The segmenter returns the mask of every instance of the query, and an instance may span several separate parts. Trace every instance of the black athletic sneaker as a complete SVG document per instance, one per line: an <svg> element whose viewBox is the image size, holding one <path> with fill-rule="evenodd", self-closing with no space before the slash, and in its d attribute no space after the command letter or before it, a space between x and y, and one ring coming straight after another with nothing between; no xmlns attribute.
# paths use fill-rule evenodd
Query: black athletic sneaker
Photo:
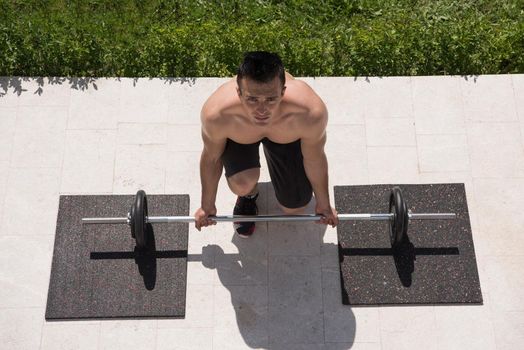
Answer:
<svg viewBox="0 0 524 350"><path fill-rule="evenodd" d="M233 211L233 215L258 215L258 209L256 203L258 197L258 193L253 196L240 196L238 197ZM247 238L251 236L255 230L255 222L234 222L234 226L235 230L240 237Z"/></svg>

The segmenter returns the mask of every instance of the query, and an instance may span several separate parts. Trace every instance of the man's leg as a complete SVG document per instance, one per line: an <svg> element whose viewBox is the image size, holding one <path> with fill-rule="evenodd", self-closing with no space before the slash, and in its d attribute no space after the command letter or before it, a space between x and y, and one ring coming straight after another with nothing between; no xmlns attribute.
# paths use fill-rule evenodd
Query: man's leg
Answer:
<svg viewBox="0 0 524 350"><path fill-rule="evenodd" d="M300 140L286 144L277 144L267 139L263 139L264 150L268 164L269 171L277 199L280 206L286 215L295 215L304 213L305 210L312 197L312 187L305 173L303 162L303 157L301 151Z"/></svg>
<svg viewBox="0 0 524 350"><path fill-rule="evenodd" d="M238 196L242 196L255 195L258 191L257 185L260 174L260 168L251 168L237 173L229 177L226 177L228 185L232 192Z"/></svg>
<svg viewBox="0 0 524 350"><path fill-rule="evenodd" d="M257 184L260 175L259 148L259 142L252 144L239 144L229 139L221 159L225 169L227 182L230 188L238 197L233 212L234 215L258 215L258 210L256 202L258 197ZM240 237L249 237L255 231L255 222L234 222L235 230Z"/></svg>

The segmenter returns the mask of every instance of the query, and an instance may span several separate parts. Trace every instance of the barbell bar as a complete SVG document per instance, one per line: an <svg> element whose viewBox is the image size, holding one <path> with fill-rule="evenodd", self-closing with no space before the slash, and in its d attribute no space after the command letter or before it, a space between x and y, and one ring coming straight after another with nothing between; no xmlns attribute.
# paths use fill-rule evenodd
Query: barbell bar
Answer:
<svg viewBox="0 0 524 350"><path fill-rule="evenodd" d="M390 240L393 247L396 247L407 239L407 235L408 225L410 220L445 220L457 218L455 213L412 213L407 207L406 203L403 199L401 189L396 186L391 190L389 204L389 213L337 214L340 221L390 221ZM127 217L85 218L81 219L83 224L126 224L130 225L132 237L136 240L137 247L142 248L146 247L147 242L146 227L147 224L161 223L192 223L196 221L193 216L148 216L147 201L147 196L143 190L139 190L136 195L133 203ZM258 215L254 216L234 215L210 216L211 219L218 222L283 222L316 221L320 220L323 216L312 214L306 214L302 215Z"/></svg>

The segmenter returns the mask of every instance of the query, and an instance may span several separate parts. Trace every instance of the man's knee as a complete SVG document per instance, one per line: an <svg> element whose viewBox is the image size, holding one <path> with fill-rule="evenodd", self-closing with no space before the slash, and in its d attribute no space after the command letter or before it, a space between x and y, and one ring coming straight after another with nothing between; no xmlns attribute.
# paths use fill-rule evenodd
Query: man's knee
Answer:
<svg viewBox="0 0 524 350"><path fill-rule="evenodd" d="M245 196L251 194L257 185L260 173L260 168L251 168L253 169L248 169L235 174L227 178L228 184L230 188L236 195L241 196Z"/></svg>
<svg viewBox="0 0 524 350"><path fill-rule="evenodd" d="M280 206L285 214L286 215L297 215L304 214L305 211L307 207L307 205L302 207L296 208L287 208L280 204Z"/></svg>

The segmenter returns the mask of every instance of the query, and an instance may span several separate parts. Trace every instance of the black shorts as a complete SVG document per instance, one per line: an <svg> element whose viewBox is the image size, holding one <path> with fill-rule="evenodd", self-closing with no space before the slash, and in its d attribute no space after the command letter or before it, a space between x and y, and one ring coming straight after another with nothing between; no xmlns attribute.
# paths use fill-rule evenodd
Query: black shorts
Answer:
<svg viewBox="0 0 524 350"><path fill-rule="evenodd" d="M269 173L274 187L277 199L285 208L297 208L305 206L312 199L312 187L306 175L303 163L300 140L295 141L287 144L281 144L275 143L264 137L261 141L251 144L240 144L228 139L224 152L221 157L225 170L226 177L229 177L241 171L253 168L260 168L259 151L258 152L259 144L262 142L266 159L268 164Z"/></svg>

